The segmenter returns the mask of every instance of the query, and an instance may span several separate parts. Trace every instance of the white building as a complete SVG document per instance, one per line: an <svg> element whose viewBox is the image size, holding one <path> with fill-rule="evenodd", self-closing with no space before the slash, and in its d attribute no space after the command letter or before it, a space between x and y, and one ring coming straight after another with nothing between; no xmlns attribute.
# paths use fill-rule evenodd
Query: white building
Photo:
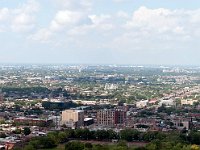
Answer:
<svg viewBox="0 0 200 150"><path fill-rule="evenodd" d="M186 99L182 99L184 100L181 100L181 105L192 105L196 102L198 102L198 100L194 100L190 99L191 100Z"/></svg>
<svg viewBox="0 0 200 150"><path fill-rule="evenodd" d="M147 106L148 102L148 100L143 100L136 102L136 107L139 108L143 108Z"/></svg>
<svg viewBox="0 0 200 150"><path fill-rule="evenodd" d="M160 99L159 106L165 105L167 106L171 106L175 105L175 103L174 99L162 99L161 101Z"/></svg>
<svg viewBox="0 0 200 150"><path fill-rule="evenodd" d="M103 89L108 90L116 90L118 87L118 85L114 84L110 84L106 83L105 86L105 88Z"/></svg>

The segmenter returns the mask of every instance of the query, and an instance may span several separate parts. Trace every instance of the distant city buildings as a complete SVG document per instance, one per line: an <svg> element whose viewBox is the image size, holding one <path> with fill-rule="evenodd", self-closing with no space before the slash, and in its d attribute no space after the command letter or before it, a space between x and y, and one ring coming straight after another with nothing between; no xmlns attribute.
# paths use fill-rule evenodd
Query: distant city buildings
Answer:
<svg viewBox="0 0 200 150"><path fill-rule="evenodd" d="M114 84L110 84L106 83L105 86L105 88L103 89L108 90L116 90L118 87L118 85Z"/></svg>
<svg viewBox="0 0 200 150"><path fill-rule="evenodd" d="M102 130L107 130L111 129L117 132L127 128L131 128L140 132L157 131L166 132L188 130L188 134L192 130L200 130L200 116L199 112L200 108L200 76L199 78L200 69L194 74L190 75L181 71L170 72L166 71L162 72L163 69L139 67L123 68L111 67L95 66L84 68L75 66L53 67L40 67L42 68L26 67L1 69L0 84L2 91L0 91L0 127L1 133L5 133L8 138L15 136L14 130L23 129L25 125L30 128L32 137L45 135L52 131L64 130L67 128L77 129L75 128L83 128L91 131ZM27 139L21 131L19 139ZM18 139L13 140L18 142Z"/></svg>

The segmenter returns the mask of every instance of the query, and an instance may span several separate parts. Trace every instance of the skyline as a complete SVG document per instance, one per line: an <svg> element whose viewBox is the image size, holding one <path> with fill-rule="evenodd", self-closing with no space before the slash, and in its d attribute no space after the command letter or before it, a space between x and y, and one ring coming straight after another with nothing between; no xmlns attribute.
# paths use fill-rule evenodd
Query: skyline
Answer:
<svg viewBox="0 0 200 150"><path fill-rule="evenodd" d="M133 64L156 65L200 65L198 56L200 53L200 46L198 38L200 38L200 2L193 0L189 2L185 0L175 0L171 2L168 0L113 0L55 0L25 0L10 2L3 0L0 3L0 63L5 63L58 64Z"/></svg>

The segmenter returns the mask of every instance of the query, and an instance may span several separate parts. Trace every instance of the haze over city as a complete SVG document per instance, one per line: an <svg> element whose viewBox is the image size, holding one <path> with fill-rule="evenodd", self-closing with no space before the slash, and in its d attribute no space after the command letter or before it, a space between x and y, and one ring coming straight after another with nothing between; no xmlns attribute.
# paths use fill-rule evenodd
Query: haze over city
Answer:
<svg viewBox="0 0 200 150"><path fill-rule="evenodd" d="M57 63L102 64L137 64L194 65L200 65L199 58L200 17L199 1L193 0L189 1L185 0L175 0L171 1L167 0L41 0L26 0L14 1L0 0L0 63Z"/></svg>

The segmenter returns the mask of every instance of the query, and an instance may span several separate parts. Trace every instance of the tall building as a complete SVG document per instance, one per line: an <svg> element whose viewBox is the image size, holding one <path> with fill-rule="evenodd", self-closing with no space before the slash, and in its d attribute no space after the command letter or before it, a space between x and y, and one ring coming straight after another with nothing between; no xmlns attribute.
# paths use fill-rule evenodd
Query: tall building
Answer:
<svg viewBox="0 0 200 150"><path fill-rule="evenodd" d="M3 97L4 99L1 88L0 90L0 103L4 102L3 101Z"/></svg>
<svg viewBox="0 0 200 150"><path fill-rule="evenodd" d="M101 110L97 112L97 121L98 125L108 126L113 127L120 125L125 125L126 121L126 111L122 110L106 109L105 110Z"/></svg>
<svg viewBox="0 0 200 150"><path fill-rule="evenodd" d="M74 128L78 128L82 126L84 126L84 111L82 110L77 110L70 109L62 111L62 121L61 119L62 124L64 124L68 127Z"/></svg>
<svg viewBox="0 0 200 150"><path fill-rule="evenodd" d="M3 102L3 96L0 92L0 103Z"/></svg>

